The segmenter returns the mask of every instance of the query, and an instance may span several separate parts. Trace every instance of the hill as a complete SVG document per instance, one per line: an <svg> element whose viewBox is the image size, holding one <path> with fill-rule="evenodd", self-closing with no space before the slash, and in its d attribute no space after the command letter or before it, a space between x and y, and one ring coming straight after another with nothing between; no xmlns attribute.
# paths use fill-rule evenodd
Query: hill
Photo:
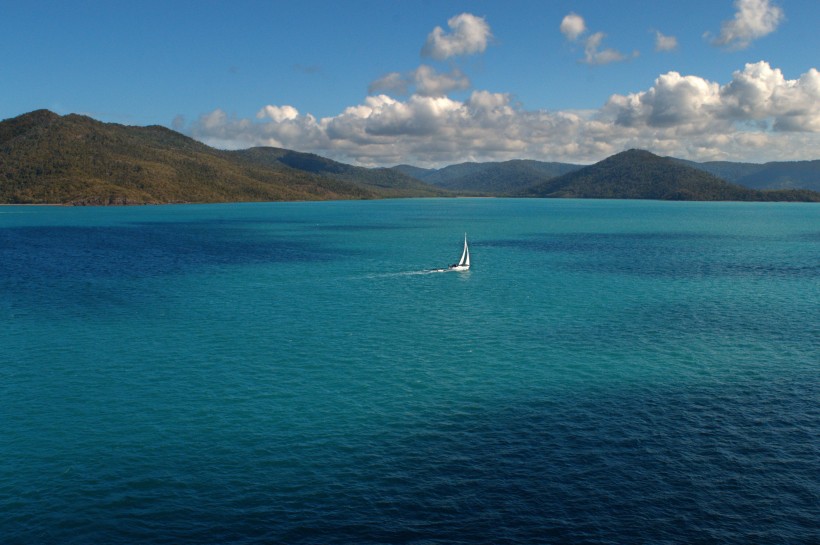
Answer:
<svg viewBox="0 0 820 545"><path fill-rule="evenodd" d="M448 193L394 169L384 168L369 169L341 163L315 154L298 152L284 149L267 147L259 147L225 153L248 164L277 169L286 168L321 176L362 186L379 194L395 197L417 197L440 196Z"/></svg>
<svg viewBox="0 0 820 545"><path fill-rule="evenodd" d="M771 162L760 164L723 161L716 161L700 163L676 159L680 162L713 174L729 182L755 189L807 189L820 192L820 160L781 162Z"/></svg>
<svg viewBox="0 0 820 545"><path fill-rule="evenodd" d="M630 150L612 156L595 164L533 186L526 191L526 196L549 197L627 199L692 200L710 201L721 200L748 201L807 201L820 202L820 193L803 190L759 191L731 184L707 172L684 164L677 160L661 157L643 150Z"/></svg>
<svg viewBox="0 0 820 545"><path fill-rule="evenodd" d="M287 162L294 152L260 148L238 152L219 151L161 126L133 127L100 122L81 115L60 116L45 109L0 122L0 203L121 204L339 199L361 199L404 196L428 196L442 191L392 171L386 174L327 161L327 168L300 168L296 161ZM274 155L285 160L273 161Z"/></svg>
<svg viewBox="0 0 820 545"><path fill-rule="evenodd" d="M455 192L499 196L523 193L528 187L546 183L559 176L581 169L582 165L553 162L543 162L531 160L513 160L504 162L463 163L436 169L424 169L407 165L398 165L393 169L432 185ZM748 188L761 190L802 189L820 191L820 160L787 162L773 162L762 164L722 161L716 161L700 163L671 157L666 158L673 161L711 174L725 181Z"/></svg>
<svg viewBox="0 0 820 545"><path fill-rule="evenodd" d="M552 162L544 162L532 160L512 160L504 162L495 162L477 163L471 162L452 165L439 169L419 169L404 164L393 168L425 182L447 190L465 193L500 195L518 194L525 188L581 168L580 165Z"/></svg>

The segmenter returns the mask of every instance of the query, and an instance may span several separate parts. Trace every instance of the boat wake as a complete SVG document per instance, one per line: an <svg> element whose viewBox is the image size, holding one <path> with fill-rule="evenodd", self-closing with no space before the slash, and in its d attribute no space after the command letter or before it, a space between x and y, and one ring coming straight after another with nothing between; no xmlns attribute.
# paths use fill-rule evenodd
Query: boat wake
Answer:
<svg viewBox="0 0 820 545"><path fill-rule="evenodd" d="M424 270L386 273L373 274L366 277L370 278L380 278L402 276L424 275L448 272L469 272L470 266L470 257L466 234L465 232L463 251L460 260L456 263L446 268L426 269Z"/></svg>
<svg viewBox="0 0 820 545"><path fill-rule="evenodd" d="M429 275L449 272L454 272L454 270L449 268L441 268L439 269L430 269L410 271L385 272L381 273L373 273L358 277L361 279L396 278L400 277L419 276Z"/></svg>

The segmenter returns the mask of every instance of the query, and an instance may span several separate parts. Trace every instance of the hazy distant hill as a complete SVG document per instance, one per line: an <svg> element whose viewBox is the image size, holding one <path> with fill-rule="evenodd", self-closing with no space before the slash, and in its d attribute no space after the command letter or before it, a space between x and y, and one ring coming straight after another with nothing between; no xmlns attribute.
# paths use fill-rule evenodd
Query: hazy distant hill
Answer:
<svg viewBox="0 0 820 545"><path fill-rule="evenodd" d="M484 194L502 195L519 193L526 188L580 168L580 165L530 160L511 160L506 162L464 163L449 166L439 169L420 169L406 165L401 165L393 168L430 184L453 191Z"/></svg>
<svg viewBox="0 0 820 545"><path fill-rule="evenodd" d="M549 197L634 199L681 200L717 200L762 201L783 200L788 201L807 200L820 202L820 194L809 191L759 191L731 184L705 171L685 165L675 159L660 157L644 150L630 150L615 155L597 163L532 187L525 193L530 196Z"/></svg>
<svg viewBox="0 0 820 545"><path fill-rule="evenodd" d="M394 170L411 177L415 178L419 180L424 180L425 176L429 173L435 171L435 169L428 169L405 164L391 167L393 171Z"/></svg>
<svg viewBox="0 0 820 545"><path fill-rule="evenodd" d="M583 165L525 160L515 160L505 162L463 163L436 169L423 169L407 165L398 165L393 169L435 186L459 192L491 195L504 195L520 193L530 186L544 184L557 177L581 169ZM805 189L820 191L820 160L789 162L773 162L761 164L721 161L700 163L671 157L666 158L673 161L711 174L725 181L753 189Z"/></svg>
<svg viewBox="0 0 820 545"><path fill-rule="evenodd" d="M751 188L758 189L807 189L820 192L820 160L784 162L770 162L762 164L718 161L699 163L677 159L679 161L690 166L709 172L727 181Z"/></svg>
<svg viewBox="0 0 820 545"><path fill-rule="evenodd" d="M314 154L297 152L285 149L266 147L258 147L244 150L225 152L229 155L254 165L273 168L285 167L363 186L376 192L391 196L409 196L418 197L444 195L448 193L394 169L384 168L369 169L341 163Z"/></svg>
<svg viewBox="0 0 820 545"><path fill-rule="evenodd" d="M289 166L287 161L268 161L266 156L290 157L285 150L267 151L263 148L234 152L217 150L163 127L131 127L99 122L81 115L59 116L44 109L0 122L0 203L136 204L141 203L261 201L286 200L353 199L440 194L440 190L391 171L385 174L340 164L339 168L311 169ZM318 158L315 163L332 162Z"/></svg>

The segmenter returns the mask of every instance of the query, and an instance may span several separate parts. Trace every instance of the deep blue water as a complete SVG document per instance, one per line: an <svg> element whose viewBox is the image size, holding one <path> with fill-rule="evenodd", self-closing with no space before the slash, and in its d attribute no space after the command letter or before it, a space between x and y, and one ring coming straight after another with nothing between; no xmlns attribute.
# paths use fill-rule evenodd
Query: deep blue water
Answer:
<svg viewBox="0 0 820 545"><path fill-rule="evenodd" d="M103 208L1 207L0 220L0 544L262 543L327 544L733 543L796 544L820 543L820 206L800 204L471 199ZM468 273L428 273L458 259L465 230L470 238L474 268Z"/></svg>

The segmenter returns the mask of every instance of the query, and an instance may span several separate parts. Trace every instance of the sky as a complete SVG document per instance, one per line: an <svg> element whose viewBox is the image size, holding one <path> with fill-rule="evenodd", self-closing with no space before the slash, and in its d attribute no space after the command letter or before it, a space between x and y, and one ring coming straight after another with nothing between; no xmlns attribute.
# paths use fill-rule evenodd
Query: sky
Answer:
<svg viewBox="0 0 820 545"><path fill-rule="evenodd" d="M513 0L497 1L403 0L244 0L82 1L0 0L0 120L45 107L59 114L80 113L101 121L132 125L164 125L219 149L275 146L317 154L351 164L374 167L406 164L434 168L463 162L523 159L589 164L632 147L696 161L724 160L754 162L820 159L820 0Z"/></svg>

